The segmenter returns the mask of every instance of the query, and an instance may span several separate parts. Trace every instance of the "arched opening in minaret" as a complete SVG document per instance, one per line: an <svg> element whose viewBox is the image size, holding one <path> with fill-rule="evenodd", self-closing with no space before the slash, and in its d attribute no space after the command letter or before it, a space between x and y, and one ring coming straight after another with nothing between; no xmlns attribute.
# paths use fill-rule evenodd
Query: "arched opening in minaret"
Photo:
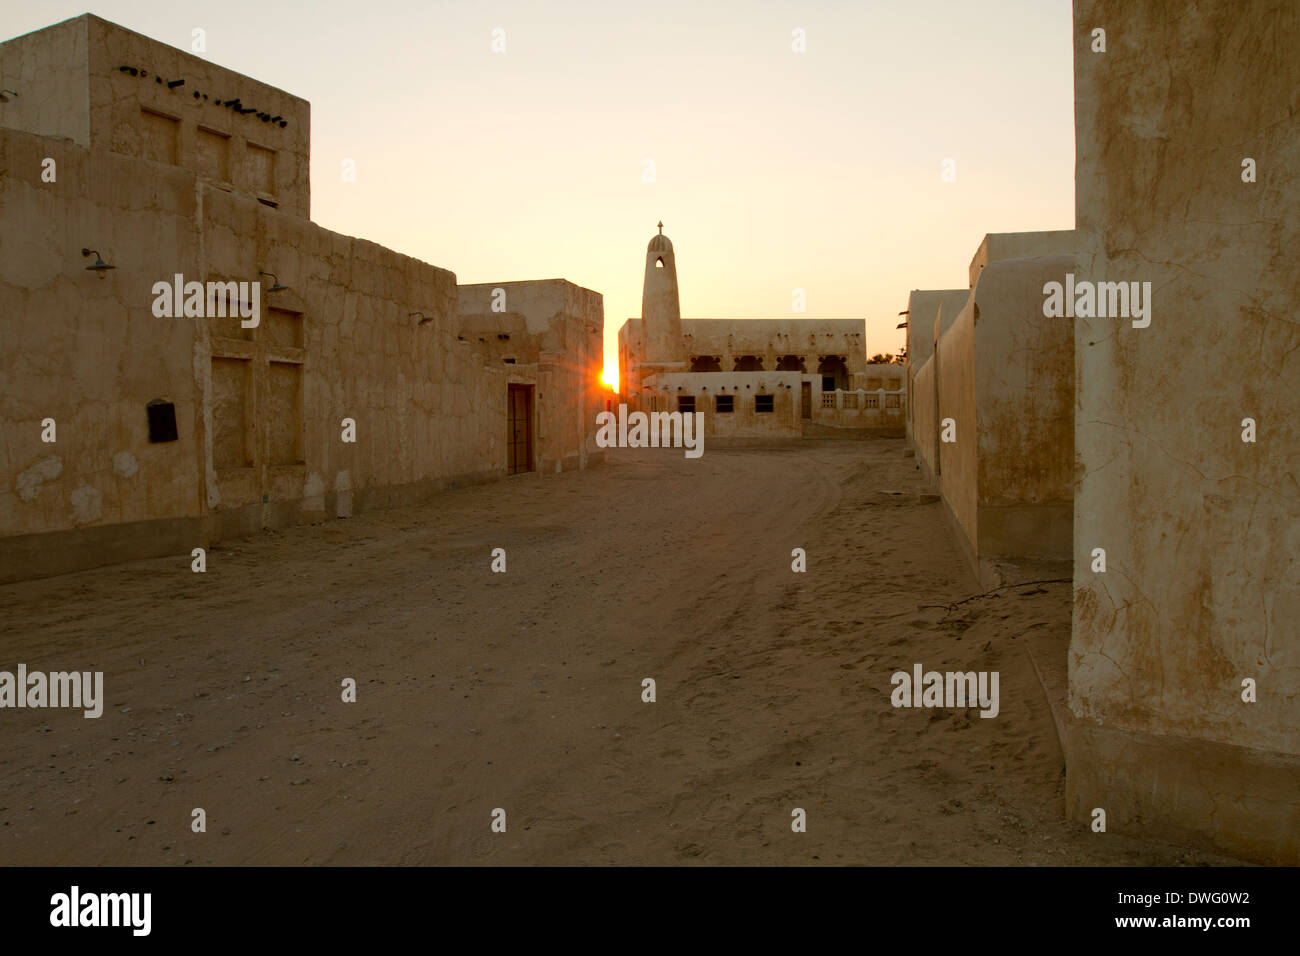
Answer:
<svg viewBox="0 0 1300 956"><path fill-rule="evenodd" d="M664 266L663 257L658 257L655 264L656 268L663 268Z"/></svg>

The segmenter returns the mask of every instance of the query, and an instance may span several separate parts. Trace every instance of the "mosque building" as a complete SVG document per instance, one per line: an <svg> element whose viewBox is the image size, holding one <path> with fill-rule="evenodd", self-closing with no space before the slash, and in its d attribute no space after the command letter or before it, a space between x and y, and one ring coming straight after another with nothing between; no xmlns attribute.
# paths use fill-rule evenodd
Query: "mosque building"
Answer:
<svg viewBox="0 0 1300 956"><path fill-rule="evenodd" d="M849 438L903 434L905 395L904 366L867 363L864 319L682 319L674 247L660 225L647 246L641 319L629 319L619 331L619 380L628 406L647 411L704 412L707 437L748 439Z"/></svg>

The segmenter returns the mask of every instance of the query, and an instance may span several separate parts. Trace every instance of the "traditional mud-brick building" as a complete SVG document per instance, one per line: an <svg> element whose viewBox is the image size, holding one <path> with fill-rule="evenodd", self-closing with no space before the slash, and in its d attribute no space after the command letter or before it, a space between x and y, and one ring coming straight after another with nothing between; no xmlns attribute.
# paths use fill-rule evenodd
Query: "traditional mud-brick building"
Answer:
<svg viewBox="0 0 1300 956"><path fill-rule="evenodd" d="M988 584L1000 558L1072 558L1074 598L1069 646L1025 636L1057 724L1066 763L1066 811L1083 826L1105 818L1106 830L1194 845L1267 863L1300 864L1300 422L1300 260L1300 195L1293 176L1300 158L1295 91L1300 88L1300 8L1285 0L1201 3L1180 16L1118 0L1076 0L1074 11L1076 230L988 236L970 265L970 289L912 293L909 305L909 431L920 468L934 479L968 557ZM1093 307L1053 316L1045 303L1052 283L1101 290L1132 307L1137 289L1149 290L1140 315ZM1244 352L1253 358L1249 375L1224 375L1223 357Z"/></svg>
<svg viewBox="0 0 1300 956"><path fill-rule="evenodd" d="M561 281L501 284L500 309L483 308L483 286L458 287L454 273L311 223L308 181L310 105L300 98L87 14L0 45L0 276L0 582L142 557L190 553L192 548L255 531L420 501L453 484L489 480L515 472L582 467L602 455L594 443L594 417L605 403L600 383L603 307L600 295ZM176 278L204 285L192 309L159 316L153 286ZM257 321L240 318L255 283Z"/></svg>

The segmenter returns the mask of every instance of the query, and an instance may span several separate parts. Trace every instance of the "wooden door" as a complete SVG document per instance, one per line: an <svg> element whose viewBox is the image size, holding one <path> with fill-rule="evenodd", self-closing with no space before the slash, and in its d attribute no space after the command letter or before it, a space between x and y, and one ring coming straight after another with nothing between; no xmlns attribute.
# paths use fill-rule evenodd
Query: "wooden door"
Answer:
<svg viewBox="0 0 1300 956"><path fill-rule="evenodd" d="M511 384L508 387L507 444L508 456L508 474L516 474L533 470L532 427L532 386Z"/></svg>
<svg viewBox="0 0 1300 956"><path fill-rule="evenodd" d="M801 417L804 419L812 419L812 399L811 382L805 381L801 383Z"/></svg>

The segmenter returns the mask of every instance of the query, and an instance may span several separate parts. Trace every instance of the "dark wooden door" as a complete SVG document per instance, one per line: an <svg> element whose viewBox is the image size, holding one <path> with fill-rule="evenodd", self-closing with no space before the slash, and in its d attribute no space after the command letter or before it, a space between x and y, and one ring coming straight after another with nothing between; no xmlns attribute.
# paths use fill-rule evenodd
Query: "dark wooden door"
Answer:
<svg viewBox="0 0 1300 956"><path fill-rule="evenodd" d="M507 440L508 456L508 474L516 474L533 470L532 429L532 386L509 384L508 390Z"/></svg>
<svg viewBox="0 0 1300 956"><path fill-rule="evenodd" d="M812 415L812 401L811 382L805 381L801 383L801 417L804 419L811 419Z"/></svg>

